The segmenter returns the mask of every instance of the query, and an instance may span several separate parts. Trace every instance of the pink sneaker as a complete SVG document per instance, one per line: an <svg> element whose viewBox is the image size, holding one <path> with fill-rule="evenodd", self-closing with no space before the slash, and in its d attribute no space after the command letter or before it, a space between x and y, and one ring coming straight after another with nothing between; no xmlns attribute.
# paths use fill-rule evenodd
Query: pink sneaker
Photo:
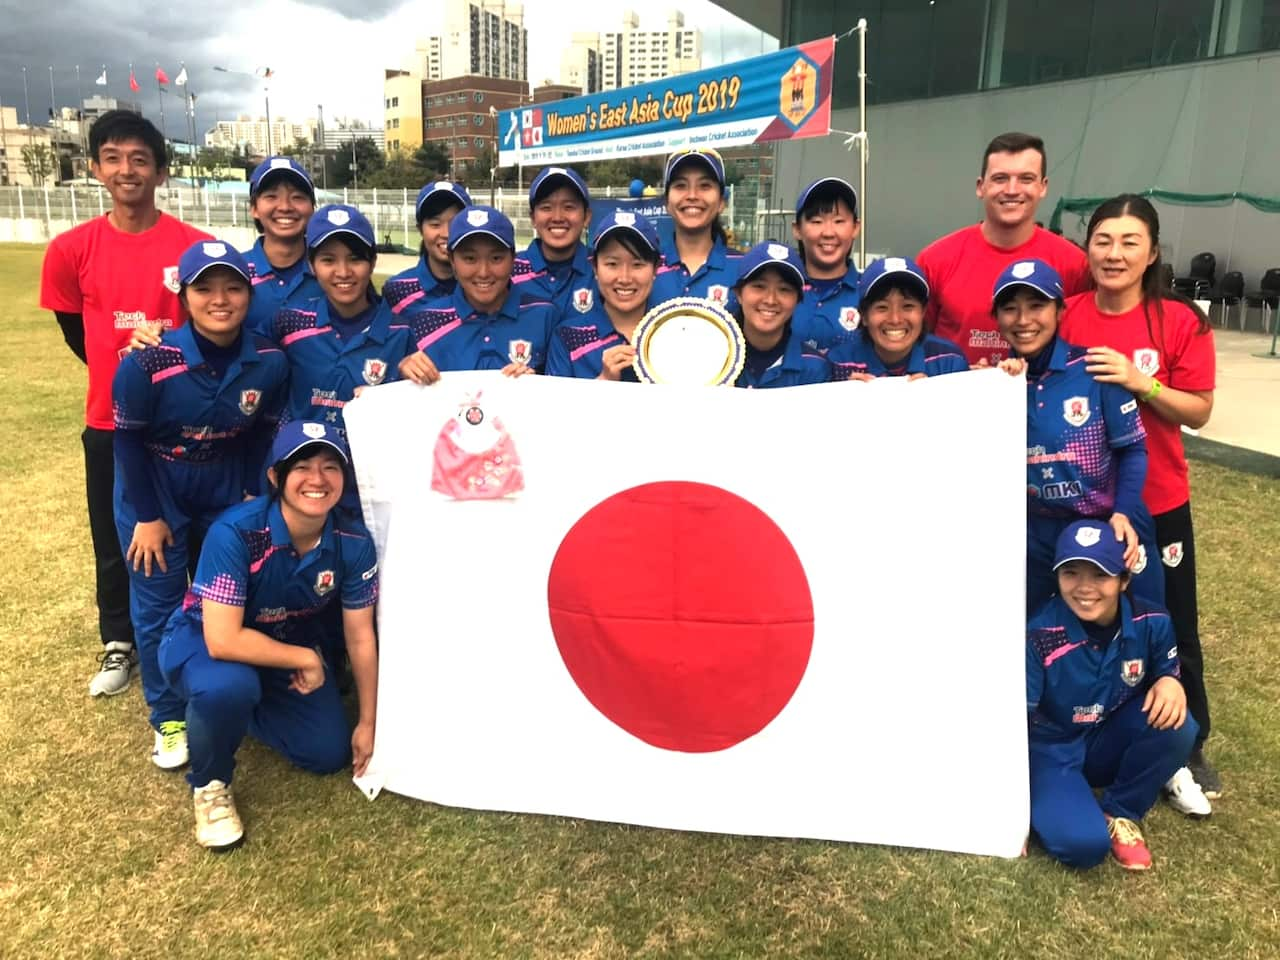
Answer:
<svg viewBox="0 0 1280 960"><path fill-rule="evenodd" d="M1128 818L1114 818L1105 814L1110 837L1113 856L1122 868L1133 871L1140 871L1150 869L1152 865L1152 859L1138 824Z"/></svg>

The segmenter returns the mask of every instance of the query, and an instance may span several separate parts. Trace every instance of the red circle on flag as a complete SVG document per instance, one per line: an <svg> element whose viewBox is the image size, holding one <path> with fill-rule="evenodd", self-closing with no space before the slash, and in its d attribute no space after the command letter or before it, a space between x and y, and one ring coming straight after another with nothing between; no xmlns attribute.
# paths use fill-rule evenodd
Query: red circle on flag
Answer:
<svg viewBox="0 0 1280 960"><path fill-rule="evenodd" d="M563 661L580 690L599 711L630 734L656 747L686 752L708 752L726 749L762 731L790 701L807 667L813 641L813 605L803 566L785 534L763 511L744 499L715 486L671 480L637 486L605 499L587 512L567 533L553 560L548 585L550 623Z"/></svg>

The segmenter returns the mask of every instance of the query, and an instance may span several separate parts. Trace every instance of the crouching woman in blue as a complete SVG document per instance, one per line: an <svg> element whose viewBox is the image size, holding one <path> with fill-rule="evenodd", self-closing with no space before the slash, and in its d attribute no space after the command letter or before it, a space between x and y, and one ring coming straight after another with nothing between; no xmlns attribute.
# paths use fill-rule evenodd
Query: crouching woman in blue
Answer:
<svg viewBox="0 0 1280 960"><path fill-rule="evenodd" d="M1014 356L1003 361L999 368L1012 375L1027 374L1027 490L1028 494L1026 596L1028 614L1034 611L1055 591L1050 564L1058 536L1068 524L1083 517L1105 520L1125 547L1125 561L1133 577L1132 591L1156 605L1163 605L1164 588L1161 564L1147 561L1155 555L1154 523L1142 500L1147 461L1144 431L1133 395L1115 384L1099 383L1086 369L1086 350L1060 340L1057 333L1063 304L1061 280L1055 270L1038 259L1013 262L995 282L992 310L1000 332L1011 345Z"/></svg>
<svg viewBox="0 0 1280 960"><path fill-rule="evenodd" d="M766 241L750 249L742 258L734 292L737 302L731 309L741 326L746 344L745 363L734 386L748 388L771 388L825 382L831 379L831 368L825 358L802 343L792 329L792 317L803 296L804 278L803 265L792 249L775 241Z"/></svg>
<svg viewBox="0 0 1280 960"><path fill-rule="evenodd" d="M1058 538L1053 561L1058 591L1028 622L1026 654L1032 828L1052 857L1070 866L1086 868L1100 863L1110 851L1123 869L1144 870L1151 866L1151 856L1138 823L1156 801L1165 782L1187 762L1198 728L1187 712L1171 621L1166 611L1125 595L1129 580L1122 546L1105 520L1082 520L1069 525ZM1103 790L1096 800L1093 788Z"/></svg>
<svg viewBox="0 0 1280 960"><path fill-rule="evenodd" d="M114 445L116 465L113 512L131 580L130 609L154 738L151 759L160 769L175 770L188 762L182 702L167 689L156 659L166 621L182 601L189 569L208 526L221 511L260 491L262 464L285 400L288 366L278 346L245 329L251 301L250 270L243 256L222 242L204 241L190 247L179 260L180 297L191 313L191 322L168 333L163 344L128 353L113 378Z"/></svg>
<svg viewBox="0 0 1280 960"><path fill-rule="evenodd" d="M833 379L867 381L886 376L905 376L911 379L967 371L969 367L960 348L951 342L924 332L924 316L929 297L929 287L922 269L910 258L886 257L872 262L859 280L861 321L855 329L831 348L827 356L833 367Z"/></svg>
<svg viewBox="0 0 1280 960"><path fill-rule="evenodd" d="M632 342L635 331L648 309L660 255L659 237L651 220L630 211L615 210L601 219L594 230L590 254L598 297L581 316L566 316L556 328L548 348L547 373L556 376L634 382L638 380L633 368L635 352Z"/></svg>
<svg viewBox="0 0 1280 960"><path fill-rule="evenodd" d="M307 420L284 424L272 445L268 475L273 492L225 512L211 528L183 606L169 619L159 658L167 683L185 703L198 845L213 851L226 850L242 842L244 831L230 790L237 749L248 732L303 769L320 774L336 772L352 761L356 775L363 774L373 750L378 663L372 614L379 586L373 540L362 525L334 510L342 494L348 461L346 445L335 429ZM347 723L337 686L315 646L322 640L322 611L331 604L341 604L343 629L359 699L358 721L353 732Z"/></svg>

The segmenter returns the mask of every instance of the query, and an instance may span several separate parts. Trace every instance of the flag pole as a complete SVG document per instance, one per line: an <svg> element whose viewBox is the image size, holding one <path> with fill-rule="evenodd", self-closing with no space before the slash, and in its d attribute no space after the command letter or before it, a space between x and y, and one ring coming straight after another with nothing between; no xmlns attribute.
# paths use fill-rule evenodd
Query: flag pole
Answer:
<svg viewBox="0 0 1280 960"><path fill-rule="evenodd" d="M77 99L76 115L77 119L77 126L81 151L81 157L85 167L84 172L87 176L87 153L84 124L84 102L80 66L77 62L75 67L76 75Z"/></svg>
<svg viewBox="0 0 1280 960"><path fill-rule="evenodd" d="M167 141L167 137L165 133L165 124L163 102L164 85L160 82L158 72L156 78L158 94L160 127L163 139ZM159 72L159 65L157 61L156 67Z"/></svg>
<svg viewBox="0 0 1280 960"><path fill-rule="evenodd" d="M862 208L859 212L862 228L859 233L859 268L864 271L867 267L866 256L866 179L867 157L866 102L866 44L867 22L865 18L859 20L857 27L859 35L859 154L859 203Z"/></svg>
<svg viewBox="0 0 1280 960"><path fill-rule="evenodd" d="M50 64L49 72L51 99L50 115L51 119L56 119L56 97L54 85L54 68Z"/></svg>

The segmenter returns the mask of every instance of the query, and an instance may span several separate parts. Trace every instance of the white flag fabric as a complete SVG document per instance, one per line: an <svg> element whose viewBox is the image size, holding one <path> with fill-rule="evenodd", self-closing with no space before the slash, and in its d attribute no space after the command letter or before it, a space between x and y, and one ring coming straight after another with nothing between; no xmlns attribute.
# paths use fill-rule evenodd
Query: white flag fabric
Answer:
<svg viewBox="0 0 1280 960"><path fill-rule="evenodd" d="M184 64L175 78L175 85L180 86L186 85L188 81L188 74Z"/></svg>
<svg viewBox="0 0 1280 960"><path fill-rule="evenodd" d="M102 71L95 81L96 85L107 85L107 71L105 65Z"/></svg>
<svg viewBox="0 0 1280 960"><path fill-rule="evenodd" d="M894 379L771 390L688 389L487 373L449 373L428 389L402 382L368 390L344 411L365 514L380 547L380 669L375 755L362 785L458 807L562 815L677 829L883 843L1014 857L1021 852L1029 822L1024 673L1025 385L996 370L913 381Z"/></svg>

